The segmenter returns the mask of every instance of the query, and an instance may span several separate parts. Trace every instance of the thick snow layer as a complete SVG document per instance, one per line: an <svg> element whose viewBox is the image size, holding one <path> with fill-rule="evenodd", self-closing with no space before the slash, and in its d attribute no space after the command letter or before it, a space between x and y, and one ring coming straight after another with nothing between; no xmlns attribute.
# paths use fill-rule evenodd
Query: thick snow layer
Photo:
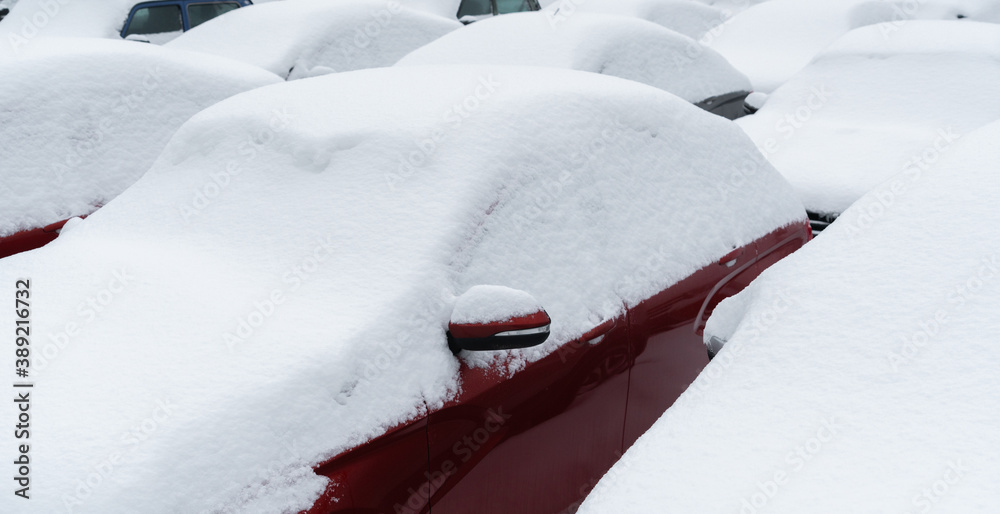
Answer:
<svg viewBox="0 0 1000 514"><path fill-rule="evenodd" d="M131 9L139 0L103 0L97 1L75 0L20 0L0 26L0 47L7 46L17 49L26 46L39 36L79 37L118 38Z"/></svg>
<svg viewBox="0 0 1000 514"><path fill-rule="evenodd" d="M881 31L885 40L894 38L899 29L917 19L954 20L961 16L969 20L1000 22L1000 3L980 0L835 0L771 0L755 6L735 16L725 24L712 31L712 38L706 42L730 61L735 67L748 75L757 91L769 92L781 85L810 62L813 57L850 30L868 25L889 22Z"/></svg>
<svg viewBox="0 0 1000 514"><path fill-rule="evenodd" d="M1000 216L1000 184L995 167L1000 158L1000 122L969 134L930 171L915 170L898 175L861 200L804 249L769 269L746 290L718 305L705 333L730 340L677 403L626 454L599 483L579 513L661 513L667 504L672 512L725 513L994 513L1000 504L1000 461L996 457L1000 442L1000 385L996 379L1000 350L995 338L1000 326L1000 240L980 226Z"/></svg>
<svg viewBox="0 0 1000 514"><path fill-rule="evenodd" d="M772 94L758 114L737 121L799 192L807 208L816 212L839 213L872 188L894 174L908 168L925 168L939 158L959 136L1000 118L1000 98L995 94L1000 78L1000 25L957 21L912 21L895 28L890 23L856 29L839 40L794 78ZM891 28L892 38L882 37Z"/></svg>
<svg viewBox="0 0 1000 514"><path fill-rule="evenodd" d="M97 39L43 38L17 53L0 51L0 178L0 237L87 213L118 195L147 171L175 130L193 114L225 98L247 90L279 81L277 76L247 65L200 54L165 50L151 45Z"/></svg>
<svg viewBox="0 0 1000 514"><path fill-rule="evenodd" d="M695 39L700 39L713 28L725 22L730 16L731 12L714 8L694 0L563 0L549 5L545 10L551 13L558 20L566 20L581 12L621 15L643 19L657 24Z"/></svg>
<svg viewBox="0 0 1000 514"><path fill-rule="evenodd" d="M625 80L574 71L499 67L416 67L365 70L273 85L242 94L202 111L179 129L151 170L128 191L42 249L10 257L0 267L0 284L32 278L37 430L32 433L32 500L17 507L45 514L64 510L64 501L83 496L73 513L294 512L309 505L325 484L308 467L433 408L457 393L459 361L447 348L445 332L456 296L479 284L495 284L529 292L553 318L550 340L538 348L502 353L519 362L540 358L602 321L779 226L801 222L805 214L787 183L763 160L740 128L660 90ZM13 352L1 352L0 367L13 369ZM1 403L0 416L12 420L12 402ZM9 512L13 494L0 499L0 511ZM121 455L111 471L102 466L110 455ZM5 430L0 445L13 448L13 435Z"/></svg>
<svg viewBox="0 0 1000 514"><path fill-rule="evenodd" d="M722 94L750 90L749 81L717 54L689 38L646 21L619 16L582 13L560 18L557 12L528 12L499 16L466 26L414 51L402 59L397 65L458 64L473 64L480 63L540 66L573 69L620 77L654 86L675 94L693 103Z"/></svg>
<svg viewBox="0 0 1000 514"><path fill-rule="evenodd" d="M342 2L331 2L327 0L295 0L271 3L233 11L194 28L167 45L172 48L198 51L224 56L258 66L290 79L369 68L390 66L411 51L463 26L457 21L407 8L398 2L378 0L350 0Z"/></svg>
<svg viewBox="0 0 1000 514"><path fill-rule="evenodd" d="M542 310L541 304L529 293L502 286L484 285L477 285L460 295L455 303L450 321L457 324L487 323L510 320L515 317L526 316Z"/></svg>

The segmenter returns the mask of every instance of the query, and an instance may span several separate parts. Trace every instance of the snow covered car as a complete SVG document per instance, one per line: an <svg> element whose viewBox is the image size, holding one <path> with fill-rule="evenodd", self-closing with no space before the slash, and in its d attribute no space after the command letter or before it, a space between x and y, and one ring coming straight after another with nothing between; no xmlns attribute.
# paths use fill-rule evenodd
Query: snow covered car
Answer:
<svg viewBox="0 0 1000 514"><path fill-rule="evenodd" d="M229 96L281 80L273 74L239 63L203 55L117 41L96 39L42 38L16 54L0 53L0 112L4 113L0 127L0 244L0 257L36 248L54 240L66 219L91 213L133 184L150 166L175 130L193 114Z"/></svg>
<svg viewBox="0 0 1000 514"><path fill-rule="evenodd" d="M897 173L914 169L925 170L940 158L964 134L1000 118L1000 99L992 92L1000 79L1000 63L996 59L1000 30L1000 25L980 22L914 20L897 27L890 24L863 27L846 34L768 98L760 111L737 121L778 170L794 185L819 231L865 193ZM886 30L892 30L891 37L885 37Z"/></svg>
<svg viewBox="0 0 1000 514"><path fill-rule="evenodd" d="M730 10L712 7L696 0L594 0L578 1L568 0L564 2L553 2L545 7L546 11L551 12L555 19L567 19L581 12L627 16L647 20L705 43L710 41L712 29L727 22L732 15Z"/></svg>
<svg viewBox="0 0 1000 514"><path fill-rule="evenodd" d="M538 11L540 7L537 0L462 0L456 15L459 21L466 24L502 14L509 14L519 12Z"/></svg>
<svg viewBox="0 0 1000 514"><path fill-rule="evenodd" d="M121 38L161 44L174 38L190 28L235 9L251 5L251 0L161 0L142 2L134 0L102 0L98 2L72 2L64 0L19 0L0 29L0 36L16 50L28 46L37 36Z"/></svg>
<svg viewBox="0 0 1000 514"><path fill-rule="evenodd" d="M895 38L896 31L914 20L973 20L987 22L1000 22L1000 5L990 1L974 0L921 0L917 1L849 0L767 0L751 7L727 20L716 29L706 43L721 54L738 69L749 76L755 91L769 94L810 63L814 57L850 30L885 22L881 32L885 39Z"/></svg>
<svg viewBox="0 0 1000 514"><path fill-rule="evenodd" d="M0 21L1 21L5 18L8 13L9 15L9 8L2 6L0 6Z"/></svg>
<svg viewBox="0 0 1000 514"><path fill-rule="evenodd" d="M31 376L47 414L31 437L31 503L17 503L18 512L124 514L330 512L554 512L571 505L676 398L709 360L698 331L714 305L810 238L804 210L787 184L736 126L660 90L617 78L556 68L470 67L381 68L280 83L235 96L199 113L178 130L149 172L123 194L41 250L11 257L0 268L0 284L30 277L32 333L46 334L31 343ZM0 444L15 448L12 432L4 430ZM5 402L0 415L11 417L12 402ZM118 454L110 472L102 462Z"/></svg>
<svg viewBox="0 0 1000 514"><path fill-rule="evenodd" d="M298 0L274 2L235 12L207 23L169 43L171 48L203 52L235 59L270 71L290 80L343 71L390 66L409 52L463 26L457 21L406 7L401 3L378 0L350 0L334 2L327 0Z"/></svg>
<svg viewBox="0 0 1000 514"><path fill-rule="evenodd" d="M706 328L707 339L727 343L676 405L647 432L604 477L579 512L585 514L616 512L659 513L668 503L675 512L721 513L830 514L849 512L994 513L1000 504L996 483L1000 473L996 450L1000 445L1000 390L995 373L1000 354L995 335L1000 328L1000 243L981 229L984 221L1000 218L1000 185L995 164L1000 160L1000 123L994 123L966 135L927 172L898 174L861 199L806 248L763 273L749 288L719 305ZM894 193L897 201L872 220L869 208Z"/></svg>
<svg viewBox="0 0 1000 514"><path fill-rule="evenodd" d="M164 36L172 38L207 21L239 8L252 5L252 0L157 0L136 4L131 10L121 32L121 38L143 39L149 40L154 39L163 43Z"/></svg>
<svg viewBox="0 0 1000 514"><path fill-rule="evenodd" d="M743 103L750 90L750 81L726 62L721 56L690 38L645 20L602 14L579 13L562 18L548 11L533 13L520 13L494 18L461 28L414 51L399 61L398 66L488 64L539 66L573 69L620 77L663 89L718 115L731 119L744 115Z"/></svg>

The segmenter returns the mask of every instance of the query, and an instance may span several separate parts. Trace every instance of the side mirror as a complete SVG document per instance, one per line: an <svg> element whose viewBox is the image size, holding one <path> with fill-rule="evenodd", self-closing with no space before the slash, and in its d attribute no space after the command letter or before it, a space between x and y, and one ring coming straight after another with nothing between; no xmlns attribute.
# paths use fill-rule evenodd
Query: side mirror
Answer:
<svg viewBox="0 0 1000 514"><path fill-rule="evenodd" d="M449 324L448 337L449 348L456 354L461 350L474 351L496 351L532 347L542 343L548 338L551 321L548 315L531 295L525 292L505 287L480 285L472 288L458 298Z"/></svg>

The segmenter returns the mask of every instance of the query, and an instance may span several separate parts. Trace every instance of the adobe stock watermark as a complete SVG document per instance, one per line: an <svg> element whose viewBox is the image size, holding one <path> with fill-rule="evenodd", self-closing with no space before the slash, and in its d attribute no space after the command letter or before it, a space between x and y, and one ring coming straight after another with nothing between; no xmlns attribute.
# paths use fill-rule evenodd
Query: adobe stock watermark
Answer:
<svg viewBox="0 0 1000 514"><path fill-rule="evenodd" d="M850 237L855 237L872 226L889 211L896 202L905 195L913 184L922 179L924 174L962 137L951 127L938 130L934 141L923 150L913 155L906 161L902 170L892 181L868 195L868 199L864 205L859 201L855 211L859 213L848 223L846 219L840 223L846 223L846 230Z"/></svg>
<svg viewBox="0 0 1000 514"><path fill-rule="evenodd" d="M932 511L952 490L956 486L964 479L968 471L961 459L957 459L948 463L948 466L938 479L922 488L920 492L914 495L911 499L911 504L916 510L909 511L905 514L925 514Z"/></svg>
<svg viewBox="0 0 1000 514"><path fill-rule="evenodd" d="M32 368L36 373L43 372L51 362L57 359L61 354L81 332L85 328L99 318L104 312L110 308L121 293L137 279L129 273L128 269L124 267L112 272L111 278L106 281L105 286L83 300L78 306L76 311L78 320L67 322L60 331L48 334L49 340L35 353Z"/></svg>
<svg viewBox="0 0 1000 514"><path fill-rule="evenodd" d="M738 357L752 351L758 341L769 329L777 324L783 316L796 302L797 298L787 290L779 290L768 306L750 319L745 321L746 325L745 332L738 339L725 343L716 356L681 396L676 403L688 403L699 401L720 377L724 376L728 370L734 366Z"/></svg>
<svg viewBox="0 0 1000 514"><path fill-rule="evenodd" d="M278 310L280 306L286 302L289 294L299 289L309 278L319 271L321 265L333 255L334 245L332 238L328 236L318 241L310 253L282 274L281 279L285 287L278 287L271 290L264 298L254 301L252 309L237 318L236 328L231 332L227 332L222 335L222 340L231 352L251 338Z"/></svg>
<svg viewBox="0 0 1000 514"><path fill-rule="evenodd" d="M774 124L774 129L782 138L770 137L766 139L758 147L765 156L771 156L780 151L782 144L794 138L797 132L803 128L813 117L816 113L822 110L834 94L825 84L816 84L811 87L805 99L795 110L787 113Z"/></svg>
<svg viewBox="0 0 1000 514"><path fill-rule="evenodd" d="M1000 275L1000 253L981 259L976 271L964 282L952 288L946 299L950 307L937 309L934 314L918 322L916 329L910 335L902 334L898 336L900 340L896 351L889 351L887 356L890 369L895 373L900 371L902 366L916 360L919 356L941 333L948 324L953 314L964 307L966 303Z"/></svg>
<svg viewBox="0 0 1000 514"><path fill-rule="evenodd" d="M48 26L51 21L60 15L64 6L69 5L73 0L42 0L36 4L37 6L35 12L22 18L22 25L18 32L10 32L8 35L8 42L14 51L18 51L27 46L39 33L43 29ZM19 10L28 7L23 4ZM7 23L13 23L9 19Z"/></svg>
<svg viewBox="0 0 1000 514"><path fill-rule="evenodd" d="M926 0L896 0L889 2L893 11L892 20L878 24L879 31L885 40L889 39L893 33L897 31L908 22L916 17L925 4Z"/></svg>
<svg viewBox="0 0 1000 514"><path fill-rule="evenodd" d="M76 481L76 486L71 494L63 494L63 504L67 513L72 513L76 507L80 506L93 495L95 491L119 469L127 464L127 457L133 453L173 416L177 406L169 399L157 401L149 416L145 417L121 434L119 439L121 444L118 449L112 451L103 459L92 467L90 472L84 477Z"/></svg>
<svg viewBox="0 0 1000 514"><path fill-rule="evenodd" d="M294 119L285 109L274 109L267 125L254 134L248 135L246 139L237 145L236 152L239 157L229 160L223 169L210 171L208 179L204 181L202 185L196 188L190 204L182 203L178 208L181 216L185 222L190 222L192 218L198 215L226 190L242 172L245 166L256 159L263 148L273 142L278 135L289 127Z"/></svg>
<svg viewBox="0 0 1000 514"><path fill-rule="evenodd" d="M337 47L345 58L352 60L358 56L361 51L369 47L392 24L393 18L404 10L400 2L389 0L384 7L370 12L371 20L363 25L356 28L353 34L346 35L338 39Z"/></svg>
<svg viewBox="0 0 1000 514"><path fill-rule="evenodd" d="M812 436L786 454L783 466L775 471L766 480L756 482L756 491L741 499L739 514L757 514L760 510L765 508L796 473L800 472L841 432L841 428L837 423L835 418L823 419L821 425Z"/></svg>
<svg viewBox="0 0 1000 514"><path fill-rule="evenodd" d="M427 164L433 155L446 140L449 134L459 130L468 119L475 115L490 98L498 92L502 84L491 75L487 75L479 78L471 93L461 100L446 108L440 117L440 122L436 124L429 134L415 141L412 150L399 157L396 172L385 173L385 180L388 187L391 191L396 191L400 183L416 174L420 168Z"/></svg>
<svg viewBox="0 0 1000 514"><path fill-rule="evenodd" d="M504 413L502 406L487 411L481 424L474 430L466 434L452 445L450 457L440 458L440 463L436 458L432 463L433 469L424 473L424 481L418 486L408 488L409 498L402 504L398 503L394 505L394 514L419 514L427 504L429 499L441 489L450 477L457 473L461 465L471 460L480 449L484 448L492 437L501 430L512 415Z"/></svg>
<svg viewBox="0 0 1000 514"><path fill-rule="evenodd" d="M107 141L108 136L121 122L122 118L131 114L139 108L161 85L165 77L162 70L158 65L147 69L138 87L133 88L125 93L119 94L109 111L96 125L96 129L88 132L85 137L78 139L62 162L54 165L58 181L62 181L98 152Z"/></svg>

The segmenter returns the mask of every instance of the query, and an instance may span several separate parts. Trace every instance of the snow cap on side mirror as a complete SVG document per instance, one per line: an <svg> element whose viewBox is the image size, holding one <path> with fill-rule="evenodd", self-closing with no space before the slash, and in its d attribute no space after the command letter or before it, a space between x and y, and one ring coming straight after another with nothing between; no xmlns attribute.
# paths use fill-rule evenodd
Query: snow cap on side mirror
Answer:
<svg viewBox="0 0 1000 514"><path fill-rule="evenodd" d="M543 343L548 337L551 320L536 299L526 292L501 286L479 285L471 288L457 299L449 324L448 339L450 348L456 353L462 350L473 351L492 351L531 347Z"/></svg>

